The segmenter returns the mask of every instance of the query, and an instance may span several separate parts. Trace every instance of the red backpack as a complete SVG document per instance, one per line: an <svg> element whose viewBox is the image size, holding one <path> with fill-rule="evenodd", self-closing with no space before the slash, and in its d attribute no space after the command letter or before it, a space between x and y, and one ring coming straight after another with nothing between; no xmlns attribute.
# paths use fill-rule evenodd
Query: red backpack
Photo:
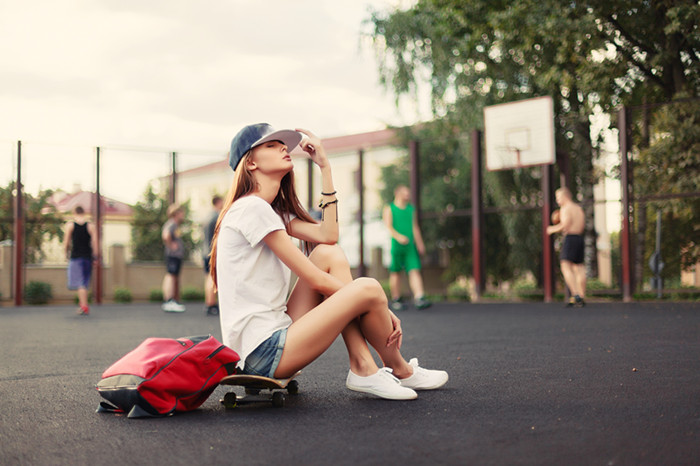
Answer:
<svg viewBox="0 0 700 466"><path fill-rule="evenodd" d="M129 418L170 415L177 411L189 411L197 408L210 396L222 378L236 372L236 365L240 358L236 352L222 344L212 335L196 337L185 337L176 339L164 338L149 338L109 367L102 375L102 379L96 387L101 396L110 403L101 402L97 412L127 412Z"/></svg>

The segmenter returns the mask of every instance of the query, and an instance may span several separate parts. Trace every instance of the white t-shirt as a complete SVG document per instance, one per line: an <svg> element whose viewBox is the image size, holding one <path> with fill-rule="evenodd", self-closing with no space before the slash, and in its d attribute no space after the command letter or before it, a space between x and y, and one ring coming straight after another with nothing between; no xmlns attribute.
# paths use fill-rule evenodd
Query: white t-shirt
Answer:
<svg viewBox="0 0 700 466"><path fill-rule="evenodd" d="M220 318L223 342L238 353L241 358L239 365L243 368L246 357L277 330L289 327L292 322L286 311L286 303L291 276L289 268L262 241L265 236L274 231L286 229L284 222L266 201L254 195L249 195L234 202L223 218L219 232L216 261Z"/></svg>

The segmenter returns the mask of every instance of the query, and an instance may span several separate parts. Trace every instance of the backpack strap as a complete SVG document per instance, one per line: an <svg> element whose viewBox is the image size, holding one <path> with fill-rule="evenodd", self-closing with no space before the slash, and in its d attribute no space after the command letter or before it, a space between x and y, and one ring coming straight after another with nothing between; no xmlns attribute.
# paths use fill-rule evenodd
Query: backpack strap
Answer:
<svg viewBox="0 0 700 466"><path fill-rule="evenodd" d="M121 409L105 401L101 401L96 411L96 413L124 413L124 410Z"/></svg>

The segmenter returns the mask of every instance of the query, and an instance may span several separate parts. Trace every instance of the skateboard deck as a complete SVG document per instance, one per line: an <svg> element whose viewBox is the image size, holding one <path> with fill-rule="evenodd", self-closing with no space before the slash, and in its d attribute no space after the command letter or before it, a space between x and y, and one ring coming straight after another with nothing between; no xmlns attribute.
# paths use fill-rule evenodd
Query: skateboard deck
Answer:
<svg viewBox="0 0 700 466"><path fill-rule="evenodd" d="M242 404L257 402L271 402L274 407L283 407L285 403L286 399L284 391L291 395L298 394L298 381L294 380L301 372L301 370L291 377L284 379L277 379L260 376L243 374L236 374L225 377L220 381L220 385L243 386L245 390L245 395L238 395L233 391L225 394L221 402L226 408L234 408Z"/></svg>

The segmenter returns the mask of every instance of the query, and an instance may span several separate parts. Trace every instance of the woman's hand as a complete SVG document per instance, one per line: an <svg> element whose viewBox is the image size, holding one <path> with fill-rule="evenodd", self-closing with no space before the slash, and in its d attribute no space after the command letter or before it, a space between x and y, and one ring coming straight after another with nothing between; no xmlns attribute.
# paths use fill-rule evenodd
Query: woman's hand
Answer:
<svg viewBox="0 0 700 466"><path fill-rule="evenodd" d="M397 349L401 349L402 339L402 334L401 323L397 316L389 309L390 318L391 316L392 325L394 330L389 336L387 340L387 347L395 343L397 344Z"/></svg>
<svg viewBox="0 0 700 466"><path fill-rule="evenodd" d="M328 159L322 145L321 139L311 132L311 131L299 128L295 130L306 136L301 140L300 145L301 149L308 153L312 161L321 168L325 168L328 164Z"/></svg>

